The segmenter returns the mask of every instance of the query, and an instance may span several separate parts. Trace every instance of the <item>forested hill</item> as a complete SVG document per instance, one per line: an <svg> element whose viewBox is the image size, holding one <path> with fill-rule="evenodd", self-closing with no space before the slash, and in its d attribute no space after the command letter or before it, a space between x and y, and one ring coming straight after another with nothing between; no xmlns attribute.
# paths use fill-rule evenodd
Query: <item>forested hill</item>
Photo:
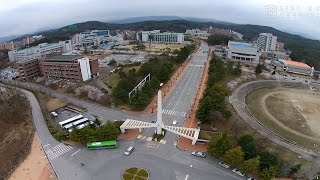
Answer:
<svg viewBox="0 0 320 180"><path fill-rule="evenodd" d="M265 26L251 25L229 24L222 24L210 22L197 22L182 20L172 20L170 21L148 21L125 24L114 24L95 21L91 21L87 22L79 23L68 26L63 27L49 32L45 32L44 35L48 37L49 40L53 39L60 40L68 39L72 35L79 32L91 29L105 29L114 30L118 29L123 30L123 29L132 30L151 30L158 29L164 31L185 32L186 29L211 27L227 28L238 32L244 35L245 40L257 40L259 33L263 32L267 33L271 33L278 36L278 41L285 42L285 48L292 50L291 58L295 60L303 61L316 68L320 70L320 60L317 58L320 57L320 41L316 40L307 39L300 36L280 31L274 28Z"/></svg>

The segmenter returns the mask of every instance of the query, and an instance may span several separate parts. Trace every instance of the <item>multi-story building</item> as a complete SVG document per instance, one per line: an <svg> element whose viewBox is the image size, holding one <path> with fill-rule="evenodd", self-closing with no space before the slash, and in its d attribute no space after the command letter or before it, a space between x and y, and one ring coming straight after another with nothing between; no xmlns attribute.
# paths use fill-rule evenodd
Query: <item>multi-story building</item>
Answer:
<svg viewBox="0 0 320 180"><path fill-rule="evenodd" d="M275 67L278 70L285 71L291 73L305 75L311 75L313 71L313 68L306 64L302 62L295 61L282 59L276 59L278 60L274 60L272 63Z"/></svg>
<svg viewBox="0 0 320 180"><path fill-rule="evenodd" d="M233 35L232 31L229 29L225 29L219 28L211 27L207 29L207 33L213 35L222 35L232 37Z"/></svg>
<svg viewBox="0 0 320 180"><path fill-rule="evenodd" d="M283 52L284 50L284 43L281 42L277 42L276 45L276 51Z"/></svg>
<svg viewBox="0 0 320 180"><path fill-rule="evenodd" d="M46 78L62 79L67 80L80 82L81 81L86 81L90 79L95 76L99 76L98 67L98 62L95 58L95 60L90 60L89 58L76 55L58 55L60 56L55 56L51 57L41 60L41 65L40 65L43 76Z"/></svg>
<svg viewBox="0 0 320 180"><path fill-rule="evenodd" d="M21 80L25 80L27 81L33 79L35 77L41 76L40 66L39 64L39 60L37 59L33 59L31 60L24 60L16 63L16 68L18 69L19 75L19 79Z"/></svg>
<svg viewBox="0 0 320 180"><path fill-rule="evenodd" d="M160 30L155 30L151 31L142 31L138 33L137 34L137 39L138 41L147 42L152 41L150 42L161 43L183 43L184 41L184 37L183 33L175 33L167 32L161 33Z"/></svg>
<svg viewBox="0 0 320 180"><path fill-rule="evenodd" d="M72 47L70 39L66 41L62 41L58 43L50 43L52 44L45 43L37 44L39 45L33 47L27 48L20 50L16 50L10 51L8 52L9 60L12 61L23 61L28 60L39 59L45 57L49 55L60 54L67 52L72 51Z"/></svg>
<svg viewBox="0 0 320 180"><path fill-rule="evenodd" d="M10 42L5 42L1 44L0 45L0 50L5 50L3 49L10 50L14 50L14 42L12 41L8 41Z"/></svg>
<svg viewBox="0 0 320 180"><path fill-rule="evenodd" d="M187 29L186 32L186 34L194 36L207 36L208 34L208 32L204 30L196 29Z"/></svg>
<svg viewBox="0 0 320 180"><path fill-rule="evenodd" d="M260 33L259 36L257 43L258 49L263 52L267 52L274 51L276 50L277 40L277 36L275 36L270 33Z"/></svg>
<svg viewBox="0 0 320 180"><path fill-rule="evenodd" d="M86 46L93 45L95 46L100 44L103 42L108 41L110 37L109 30L91 30L93 31L88 31L82 32L73 36L72 39L72 44L75 46Z"/></svg>
<svg viewBox="0 0 320 180"><path fill-rule="evenodd" d="M258 63L259 61L260 53L257 48L253 47L253 45L249 43L237 42L233 41L229 41L228 43L228 47L226 47L226 56L228 59L235 60L243 61L248 62L253 62Z"/></svg>
<svg viewBox="0 0 320 180"><path fill-rule="evenodd" d="M226 52L224 47L220 45L215 45L214 48L214 55L215 55L222 58L226 58Z"/></svg>

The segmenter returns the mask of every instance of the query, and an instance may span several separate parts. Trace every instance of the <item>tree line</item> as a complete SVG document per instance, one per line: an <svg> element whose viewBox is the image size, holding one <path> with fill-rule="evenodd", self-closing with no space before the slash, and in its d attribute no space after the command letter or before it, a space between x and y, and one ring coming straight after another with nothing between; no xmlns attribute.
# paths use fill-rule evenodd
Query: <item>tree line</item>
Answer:
<svg viewBox="0 0 320 180"><path fill-rule="evenodd" d="M232 142L226 134L223 134L220 138L216 140L212 140L209 144L208 149L208 153L214 157L221 158L224 162L228 164L239 168L243 172L251 174L257 175L263 180L270 180L277 175L280 175L286 177L291 177L298 172L300 168L300 164L292 165L288 166L288 163L282 161L276 156L270 153L259 150L253 138L253 136L249 135L245 135L240 138L234 146Z"/></svg>
<svg viewBox="0 0 320 180"><path fill-rule="evenodd" d="M139 70L132 69L127 73L120 71L119 75L121 79L118 84L113 91L113 95L116 99L116 103L121 104L128 104L132 107L136 109L140 110L146 107L150 102L159 88L160 83L166 83L170 78L172 74L180 64L184 62L194 49L196 45L188 45L175 52L175 56L164 54L158 57L154 57L150 58L146 63L142 64ZM135 94L133 94L131 99L129 99L128 93L133 90L137 83L139 83L143 78L149 74L150 73L151 77L150 81L146 82L143 88Z"/></svg>
<svg viewBox="0 0 320 180"><path fill-rule="evenodd" d="M226 77L231 76L241 76L241 67L239 62L235 67L234 62L230 61L224 62L221 58L215 57L210 61L209 71L208 73L209 75L207 85L203 98L200 101L199 106L196 113L196 118L202 123L209 124L217 120L225 119L229 119L232 115L230 111L227 109L225 99L229 94L229 90L223 86L218 83L226 79Z"/></svg>
<svg viewBox="0 0 320 180"><path fill-rule="evenodd" d="M89 142L96 142L113 140L117 139L117 138L121 133L120 128L119 130L120 125L115 122L111 122L109 121L105 124L101 125L101 124L100 120L96 119L93 124L91 124L81 129L73 128L71 133L69 135L69 140L70 140L84 144L88 143Z"/></svg>
<svg viewBox="0 0 320 180"><path fill-rule="evenodd" d="M233 40L233 38L228 36L222 35L210 35L209 37L208 35L207 43L212 46L215 45L227 45L230 40Z"/></svg>

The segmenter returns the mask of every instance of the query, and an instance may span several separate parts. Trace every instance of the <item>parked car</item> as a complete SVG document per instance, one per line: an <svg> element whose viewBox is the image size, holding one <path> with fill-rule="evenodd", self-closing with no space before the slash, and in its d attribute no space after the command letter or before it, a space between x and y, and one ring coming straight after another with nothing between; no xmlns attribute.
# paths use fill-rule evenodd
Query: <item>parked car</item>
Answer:
<svg viewBox="0 0 320 180"><path fill-rule="evenodd" d="M236 168L231 171L243 177L244 175L245 177L245 173L243 173L238 169Z"/></svg>
<svg viewBox="0 0 320 180"><path fill-rule="evenodd" d="M130 146L131 147L127 148L125 152L123 153L128 156L129 155L134 151L134 147Z"/></svg>
<svg viewBox="0 0 320 180"><path fill-rule="evenodd" d="M177 121L175 119L172 123L172 125L176 125L177 123Z"/></svg>
<svg viewBox="0 0 320 180"><path fill-rule="evenodd" d="M222 162L219 162L219 166L220 164L221 166L226 168L229 169L230 167L230 165L228 165Z"/></svg>
<svg viewBox="0 0 320 180"><path fill-rule="evenodd" d="M205 156L206 158L206 154L202 152L194 151L190 153L192 154L191 155L204 158Z"/></svg>
<svg viewBox="0 0 320 180"><path fill-rule="evenodd" d="M250 177L248 178L246 179L248 180L255 180L255 179Z"/></svg>

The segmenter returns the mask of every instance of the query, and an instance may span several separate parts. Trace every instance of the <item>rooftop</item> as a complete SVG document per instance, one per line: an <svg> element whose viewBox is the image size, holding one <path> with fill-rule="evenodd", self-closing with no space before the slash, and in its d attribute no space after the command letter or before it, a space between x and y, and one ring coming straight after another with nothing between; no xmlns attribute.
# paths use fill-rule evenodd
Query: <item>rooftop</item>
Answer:
<svg viewBox="0 0 320 180"><path fill-rule="evenodd" d="M232 47L243 48L252 48L253 47L252 44L248 43L240 42L233 41L229 41L228 46L230 47L234 46Z"/></svg>
<svg viewBox="0 0 320 180"><path fill-rule="evenodd" d="M55 56L49 57L43 60L46 61L56 61L63 62L70 61L74 61L81 58L83 56L75 55L59 55Z"/></svg>
<svg viewBox="0 0 320 180"><path fill-rule="evenodd" d="M289 60L279 59L279 61L281 61L287 64L288 65L299 67L304 68L310 68L310 66L302 62L295 61Z"/></svg>

